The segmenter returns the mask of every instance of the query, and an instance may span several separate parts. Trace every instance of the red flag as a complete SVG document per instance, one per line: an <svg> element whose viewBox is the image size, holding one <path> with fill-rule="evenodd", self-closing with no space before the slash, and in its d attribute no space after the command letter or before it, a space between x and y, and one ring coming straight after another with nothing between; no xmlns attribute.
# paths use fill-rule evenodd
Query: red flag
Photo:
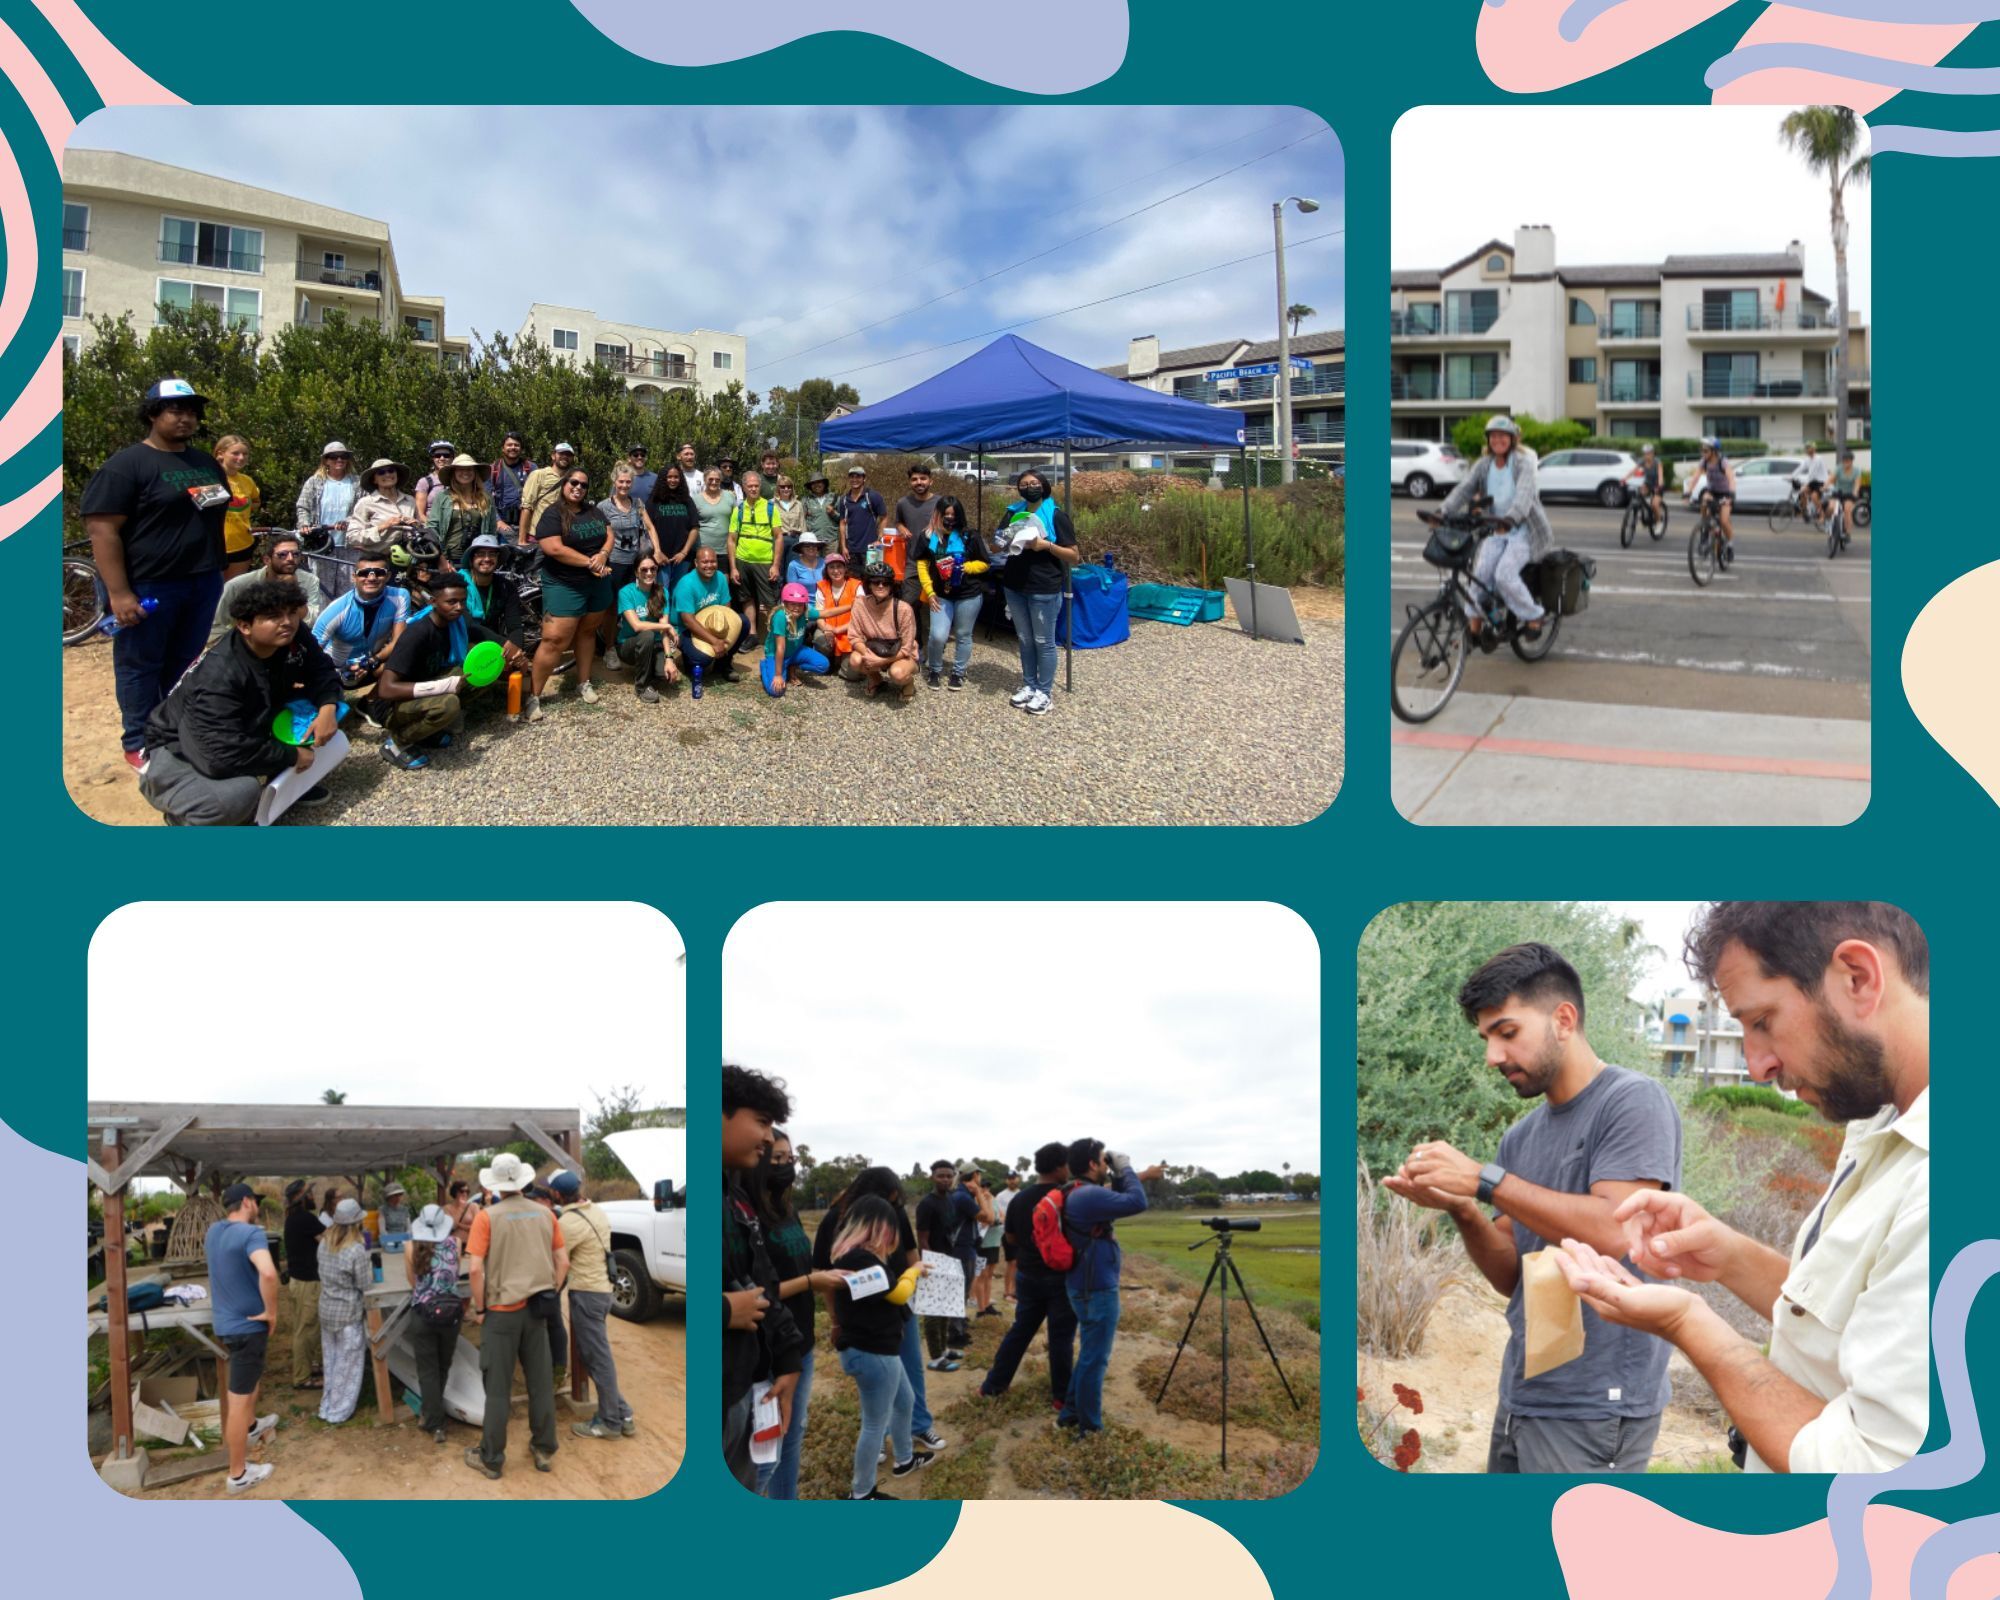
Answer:
<svg viewBox="0 0 2000 1600"><path fill-rule="evenodd" d="M1787 285L1782 279L1777 286L1776 295L1776 309L1781 313L1785 308Z"/></svg>

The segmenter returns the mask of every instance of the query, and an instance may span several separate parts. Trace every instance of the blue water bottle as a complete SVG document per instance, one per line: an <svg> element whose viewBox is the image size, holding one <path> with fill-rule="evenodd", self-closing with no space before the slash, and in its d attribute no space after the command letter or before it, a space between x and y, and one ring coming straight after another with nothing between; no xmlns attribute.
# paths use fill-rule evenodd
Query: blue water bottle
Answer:
<svg viewBox="0 0 2000 1600"><path fill-rule="evenodd" d="M371 1265L373 1282L380 1284L384 1281L383 1270L382 1253L379 1249L371 1252Z"/></svg>
<svg viewBox="0 0 2000 1600"><path fill-rule="evenodd" d="M698 661L692 665L692 677L691 694L692 698L698 700L703 696L703 667Z"/></svg>
<svg viewBox="0 0 2000 1600"><path fill-rule="evenodd" d="M108 613L99 625L99 631L107 635L114 635L121 630L114 613ZM154 597L144 597L139 602L142 618L153 614L158 610L159 600Z"/></svg>

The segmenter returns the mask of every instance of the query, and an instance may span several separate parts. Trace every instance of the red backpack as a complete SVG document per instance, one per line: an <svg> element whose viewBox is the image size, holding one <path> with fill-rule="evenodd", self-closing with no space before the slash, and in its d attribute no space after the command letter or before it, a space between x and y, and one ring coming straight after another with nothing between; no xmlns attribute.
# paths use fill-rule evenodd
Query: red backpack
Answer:
<svg viewBox="0 0 2000 1600"><path fill-rule="evenodd" d="M1053 1188L1036 1202L1032 1217L1033 1242L1048 1269L1055 1272L1069 1272L1076 1263L1077 1251L1071 1240L1065 1218L1066 1195L1077 1185L1073 1183L1068 1186ZM1094 1227L1089 1237L1101 1236Z"/></svg>

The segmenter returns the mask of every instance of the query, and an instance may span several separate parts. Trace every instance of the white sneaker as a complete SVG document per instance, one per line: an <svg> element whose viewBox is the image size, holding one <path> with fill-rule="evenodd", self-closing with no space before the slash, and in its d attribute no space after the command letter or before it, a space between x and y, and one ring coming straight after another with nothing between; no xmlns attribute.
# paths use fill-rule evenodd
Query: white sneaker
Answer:
<svg viewBox="0 0 2000 1600"><path fill-rule="evenodd" d="M598 704L599 697L592 682L586 681L580 685L578 692L581 699L587 704Z"/></svg>
<svg viewBox="0 0 2000 1600"><path fill-rule="evenodd" d="M1010 699L1010 705L1016 708L1024 708L1037 692L1031 686L1023 685Z"/></svg>
<svg viewBox="0 0 2000 1600"><path fill-rule="evenodd" d="M1023 708L1031 716L1047 715L1052 708L1052 701L1046 693L1036 691Z"/></svg>
<svg viewBox="0 0 2000 1600"><path fill-rule="evenodd" d="M528 723L537 723L543 720L543 713L540 696L531 694L524 697L523 708L523 716Z"/></svg>
<svg viewBox="0 0 2000 1600"><path fill-rule="evenodd" d="M257 1418L247 1437L250 1442L258 1444L275 1432L279 1423L278 1413L271 1413Z"/></svg>
<svg viewBox="0 0 2000 1600"><path fill-rule="evenodd" d="M246 1467L243 1477L239 1479L225 1477L225 1491L231 1495L241 1494L271 1476L275 1469L272 1464L250 1463Z"/></svg>

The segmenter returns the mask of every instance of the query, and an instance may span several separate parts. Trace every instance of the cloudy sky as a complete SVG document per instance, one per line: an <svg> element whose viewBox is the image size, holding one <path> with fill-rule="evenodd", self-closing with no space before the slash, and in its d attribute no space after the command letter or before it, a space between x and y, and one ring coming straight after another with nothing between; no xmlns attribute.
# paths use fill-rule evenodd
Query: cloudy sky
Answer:
<svg viewBox="0 0 2000 1600"><path fill-rule="evenodd" d="M864 908L861 915L907 932L875 966L878 982L848 983L869 968L848 954L838 966L842 982L816 982L823 960L799 961L801 922L819 909L780 905L755 908L732 930L724 950L723 1058L785 1079L793 1099L792 1133L822 1156L858 1154L906 1172L913 1161L989 1157L1009 1163L1054 1138L1098 1137L1145 1163L1202 1164L1224 1176L1254 1166L1319 1171L1319 950L1310 929L1288 909L1265 904L943 905Z"/></svg>
<svg viewBox="0 0 2000 1600"><path fill-rule="evenodd" d="M479 109L115 108L89 117L72 142L129 152L357 212L389 223L406 291L446 294L449 333L517 331L533 301L572 305L651 327L737 331L748 337L752 389L838 374L873 401L937 372L1015 324L1023 336L1093 366L1124 360L1130 336L1157 333L1165 346L1276 335L1270 204L1293 192L1320 200L1318 215L1287 215L1289 296L1319 310L1307 331L1343 326L1343 170L1337 139L1317 116L1289 108L961 107L804 107L761 105L502 113Z"/></svg>
<svg viewBox="0 0 2000 1600"><path fill-rule="evenodd" d="M685 988L680 935L659 912L638 904L461 904L426 900L383 904L290 902L280 905L142 902L115 911L93 936L88 959L88 1098L284 1104L315 1103L326 1088L343 1090L350 1105L479 1105L596 1111L595 1092L637 1083L650 1104L685 1105ZM569 987L580 949L607 953L605 988L584 1006L603 1025L579 1036L577 992ZM517 940L543 953L553 976L525 981L506 945ZM659 974L643 1011L635 1009L632 984L645 967ZM492 1048L467 1048L467 1029Z"/></svg>
<svg viewBox="0 0 2000 1600"><path fill-rule="evenodd" d="M1637 920L1644 926L1646 941L1656 949L1648 961L1647 975L1638 992L1645 1000L1692 990L1694 986L1682 959L1683 937L1695 915L1706 902L1605 902L1606 907L1617 917Z"/></svg>
<svg viewBox="0 0 2000 1600"><path fill-rule="evenodd" d="M1670 253L1780 252L1795 238L1805 245L1806 285L1832 298L1835 291L1827 182L1778 141L1777 130L1785 109L1765 106L1433 106L1416 108L1398 120L1392 139L1391 264L1397 269L1442 268L1495 237L1511 243L1518 225L1547 224L1555 230L1558 265L1657 262ZM1863 187L1848 192L1850 304L1865 314L1871 305L1870 191ZM1478 181L1480 151L1506 151L1490 185Z"/></svg>

